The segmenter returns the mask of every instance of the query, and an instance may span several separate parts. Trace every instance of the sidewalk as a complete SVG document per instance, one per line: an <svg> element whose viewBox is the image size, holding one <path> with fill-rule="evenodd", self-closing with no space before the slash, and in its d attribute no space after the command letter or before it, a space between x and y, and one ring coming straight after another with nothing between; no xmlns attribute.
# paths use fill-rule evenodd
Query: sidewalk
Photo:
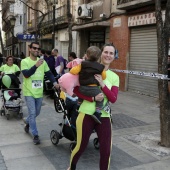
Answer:
<svg viewBox="0 0 170 170"><path fill-rule="evenodd" d="M113 142L112 155L110 165L110 170L168 170L170 166L170 149L164 148L158 146L160 125L159 118L159 108L157 103L157 99L130 92L120 92L118 100L112 107L113 121ZM70 141L64 138L60 140L57 146L53 145L50 140L50 134L51 130L55 130L59 131L60 129L58 125L61 121L63 115L55 112L53 105L53 100L46 96L43 102L41 113L37 120L41 144L37 146L33 145L31 136L25 133L23 129L24 125L23 121L12 118L8 120L3 116L0 117L0 170L66 170L69 164L70 153L69 149ZM91 137L89 144L85 152L79 161L77 167L78 170L99 170L98 166L99 162L99 151L94 148L93 140L96 136L95 132ZM23 110L24 116L28 113L24 102Z"/></svg>

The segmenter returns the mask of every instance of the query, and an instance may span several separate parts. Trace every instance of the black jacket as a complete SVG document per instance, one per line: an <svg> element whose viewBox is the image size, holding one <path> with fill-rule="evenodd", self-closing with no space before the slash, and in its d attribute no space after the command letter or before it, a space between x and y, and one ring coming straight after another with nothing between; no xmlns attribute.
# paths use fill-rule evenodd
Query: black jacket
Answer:
<svg viewBox="0 0 170 170"><path fill-rule="evenodd" d="M90 61L86 60L87 61L83 61L81 64L81 70L79 74L79 81L81 86L86 86L91 84L95 84L99 85L98 81L94 78L95 73L96 74L100 74L102 73L104 69L104 65L103 65L99 63L94 61Z"/></svg>

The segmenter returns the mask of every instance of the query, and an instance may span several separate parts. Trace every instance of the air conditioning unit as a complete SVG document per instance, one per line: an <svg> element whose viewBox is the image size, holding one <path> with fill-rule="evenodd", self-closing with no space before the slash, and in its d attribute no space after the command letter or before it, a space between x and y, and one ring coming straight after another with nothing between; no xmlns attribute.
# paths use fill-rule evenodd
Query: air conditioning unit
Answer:
<svg viewBox="0 0 170 170"><path fill-rule="evenodd" d="M89 4L82 4L80 5L79 5L77 10L78 18L81 18L79 19L83 18L82 19L87 18L91 19L93 15L93 6Z"/></svg>

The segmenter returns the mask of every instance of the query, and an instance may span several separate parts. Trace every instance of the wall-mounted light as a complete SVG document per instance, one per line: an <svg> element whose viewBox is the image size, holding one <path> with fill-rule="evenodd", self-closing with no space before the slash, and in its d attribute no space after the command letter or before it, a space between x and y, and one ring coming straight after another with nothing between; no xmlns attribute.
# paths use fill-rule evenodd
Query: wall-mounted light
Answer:
<svg viewBox="0 0 170 170"><path fill-rule="evenodd" d="M10 24L13 28L15 26L16 18L13 16L11 16L10 19Z"/></svg>

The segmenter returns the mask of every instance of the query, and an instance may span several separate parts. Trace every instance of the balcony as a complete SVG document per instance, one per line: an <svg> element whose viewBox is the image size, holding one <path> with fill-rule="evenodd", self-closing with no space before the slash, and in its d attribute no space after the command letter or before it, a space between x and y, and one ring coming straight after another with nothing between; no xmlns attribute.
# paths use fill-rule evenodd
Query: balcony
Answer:
<svg viewBox="0 0 170 170"><path fill-rule="evenodd" d="M31 19L33 20L29 20L27 23L27 28L28 32L31 32L29 33L34 32L37 30L37 20L35 19Z"/></svg>
<svg viewBox="0 0 170 170"><path fill-rule="evenodd" d="M10 23L8 19L3 19L2 22L2 29L5 33L6 32L10 29Z"/></svg>
<svg viewBox="0 0 170 170"><path fill-rule="evenodd" d="M10 29L10 18L14 16L14 13L7 10L2 14L4 14L2 18L2 29L5 33L6 32Z"/></svg>
<svg viewBox="0 0 170 170"><path fill-rule="evenodd" d="M15 0L5 0L9 3L15 3Z"/></svg>
<svg viewBox="0 0 170 170"><path fill-rule="evenodd" d="M11 44L16 44L18 41L19 40L15 37L10 37L10 38L6 40L6 47L13 45Z"/></svg>
<svg viewBox="0 0 170 170"><path fill-rule="evenodd" d="M68 23L67 18L67 7L68 6L64 5L59 7L55 10L55 25L59 25L63 24ZM45 28L46 27L52 26L53 24L53 11L48 12L45 16L45 17L42 22L41 25L41 27ZM42 16L38 17L38 22L41 22L42 18Z"/></svg>
<svg viewBox="0 0 170 170"><path fill-rule="evenodd" d="M48 33L50 32L51 34L52 30L53 29L49 29L49 27L52 27L53 23L53 11L51 11L47 13L46 14L43 20L42 21L42 16L41 16L36 19L29 20L27 23L27 31L31 33L31 32L35 32L38 29L47 29L46 32L48 31ZM67 18L67 7L68 6L64 5L59 7L55 10L55 25L59 26L63 24L67 24L68 23ZM37 27L37 26L41 21L40 28Z"/></svg>
<svg viewBox="0 0 170 170"><path fill-rule="evenodd" d="M117 9L126 10L133 9L146 6L149 5L154 4L154 1L152 0L117 0ZM163 1L165 0L161 0Z"/></svg>

